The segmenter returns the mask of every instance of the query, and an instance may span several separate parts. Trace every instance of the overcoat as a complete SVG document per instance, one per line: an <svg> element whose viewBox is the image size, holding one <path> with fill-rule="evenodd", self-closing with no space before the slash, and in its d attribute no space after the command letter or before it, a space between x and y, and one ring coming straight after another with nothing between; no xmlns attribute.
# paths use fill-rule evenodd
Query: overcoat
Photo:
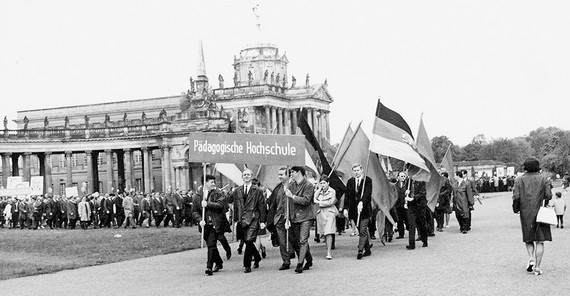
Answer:
<svg viewBox="0 0 570 296"><path fill-rule="evenodd" d="M546 177L537 172L528 172L515 179L513 191L513 203L520 205L512 208L518 207L520 211L520 218L523 237L523 242L548 241L552 240L550 229L550 225L535 222L540 207L551 199L552 195L550 187L548 186L549 182Z"/></svg>

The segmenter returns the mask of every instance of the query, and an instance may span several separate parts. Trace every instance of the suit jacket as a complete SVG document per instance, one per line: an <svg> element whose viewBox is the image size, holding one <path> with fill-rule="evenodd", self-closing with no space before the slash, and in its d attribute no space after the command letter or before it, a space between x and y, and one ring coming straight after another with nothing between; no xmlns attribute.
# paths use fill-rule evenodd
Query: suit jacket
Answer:
<svg viewBox="0 0 570 296"><path fill-rule="evenodd" d="M358 215L357 207L360 201L363 203L363 207L362 211L360 215L361 219L365 219L371 217L372 213L371 199L372 191L372 181L370 177L366 176L365 180L356 188L356 180L354 177L350 178L347 182L346 198L345 203L345 207L349 212L349 218L355 220L357 219Z"/></svg>
<svg viewBox="0 0 570 296"><path fill-rule="evenodd" d="M239 222L238 226L240 226L244 233L238 232L238 239L242 238L246 241L252 241L256 239L260 227L260 223L265 223L267 215L267 207L263 190L257 186L251 185L247 194L244 194L244 185L243 185L236 188L229 199L234 205L234 222ZM244 237L239 237L242 233Z"/></svg>
<svg viewBox="0 0 570 296"><path fill-rule="evenodd" d="M405 192L408 188L409 179L407 179L403 182L399 182L399 180L395 185L398 196L398 198L395 205L396 208L404 208L405 200Z"/></svg>
<svg viewBox="0 0 570 296"><path fill-rule="evenodd" d="M208 193L208 195L206 199L207 203L205 210L205 215L204 219L207 225L212 225L215 231L219 233L223 233L226 227L227 219L226 220L224 209L227 209L226 203L227 203L225 195L218 189L214 189ZM203 199L202 196L203 194L201 190L195 195L193 202L192 212L194 220L198 221L202 220L202 208L201 203Z"/></svg>
<svg viewBox="0 0 570 296"><path fill-rule="evenodd" d="M408 208L409 210L420 211L424 210L427 205L426 190L426 182L420 181L413 181L411 187L411 196L413 199L412 201L408 202Z"/></svg>
<svg viewBox="0 0 570 296"><path fill-rule="evenodd" d="M174 214L174 210L175 211L180 207L178 203L178 201L175 195L177 193L173 193L171 194L167 194L166 197L166 206L167 214Z"/></svg>
<svg viewBox="0 0 570 296"><path fill-rule="evenodd" d="M294 196L288 199L291 201L290 206L290 217L291 223L300 223L306 221L315 219L315 214L313 208L314 186L304 178L297 184L295 181L291 182L288 188Z"/></svg>
<svg viewBox="0 0 570 296"><path fill-rule="evenodd" d="M162 215L164 210L164 205L162 201L159 197L152 197L150 201L150 205L153 215Z"/></svg>

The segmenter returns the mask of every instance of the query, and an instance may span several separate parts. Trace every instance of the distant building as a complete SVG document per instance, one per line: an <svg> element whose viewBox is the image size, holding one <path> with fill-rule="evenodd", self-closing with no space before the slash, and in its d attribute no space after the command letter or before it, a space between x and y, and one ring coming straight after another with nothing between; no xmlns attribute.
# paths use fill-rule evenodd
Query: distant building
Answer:
<svg viewBox="0 0 570 296"><path fill-rule="evenodd" d="M223 77L219 74L217 88L212 89L206 74L202 48L200 52L201 62L195 79L190 78L190 89L180 95L106 103L24 110L17 112L17 130L4 129L0 136L0 145L2 186L6 186L8 176L22 176L24 181L29 181L31 176L44 176L44 191L52 187L55 194L64 193L65 187L80 186L83 182L87 183L87 194L96 191L106 193L113 189L149 192L153 190L164 191L169 188L196 189L200 183L199 179L202 175L201 164L188 162L187 134L194 131L231 132L270 134L295 134L297 118L305 116L320 142L330 140L329 117L329 107L333 100L327 90L327 83L310 84L309 75L303 75L303 82L297 84L295 78L287 72L288 59L275 45L260 43L243 49L234 60L233 86L228 86Z"/></svg>

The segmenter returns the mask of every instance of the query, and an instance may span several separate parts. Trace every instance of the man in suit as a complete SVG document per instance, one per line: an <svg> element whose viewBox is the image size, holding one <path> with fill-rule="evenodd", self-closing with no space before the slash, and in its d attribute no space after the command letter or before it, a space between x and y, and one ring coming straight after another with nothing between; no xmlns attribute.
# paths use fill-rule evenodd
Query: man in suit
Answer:
<svg viewBox="0 0 570 296"><path fill-rule="evenodd" d="M23 227L29 227L28 222L28 207L26 201L30 198L26 198L26 200L21 200L18 202L19 222L21 231L23 229L25 228Z"/></svg>
<svg viewBox="0 0 570 296"><path fill-rule="evenodd" d="M476 195L476 190L474 186L474 182L468 179L466 170L461 170L456 173L457 179L457 185L453 202L453 207L458 221L460 226L460 231L465 235L471 228L471 211L473 210L474 200Z"/></svg>
<svg viewBox="0 0 570 296"><path fill-rule="evenodd" d="M396 209L398 235L395 239L400 239L404 238L404 234L407 229L408 225L407 216L407 209L404 207L405 203L406 191L408 188L409 180L406 173L402 171L398 175L396 184L396 188L398 196L395 206L395 211Z"/></svg>
<svg viewBox="0 0 570 296"><path fill-rule="evenodd" d="M416 227L419 232L420 239L423 243L422 247L428 247L428 242L426 216L427 199L426 196L426 183L421 181L412 181L411 190L407 191L405 201L407 201L407 206L409 237L409 244L405 247L409 250L415 249L415 237Z"/></svg>
<svg viewBox="0 0 570 296"><path fill-rule="evenodd" d="M314 186L306 179L304 166L293 166L290 171L292 181L285 190L285 195L289 198L290 206L291 235L290 240L293 247L298 256L297 266L295 270L296 273L301 273L305 270L307 270L313 265L313 261L308 242L311 226L315 216L313 209L313 204ZM304 262L306 258L306 264Z"/></svg>
<svg viewBox="0 0 570 296"><path fill-rule="evenodd" d="M193 203L193 216L196 221L200 221L200 232L203 232L203 237L208 249L207 258L207 264L205 272L209 276L223 268L223 261L217 248L217 241L218 233L224 231L224 211L227 202L225 196L220 190L216 189L215 178L213 175L206 175L203 187L195 196ZM201 216L204 208L205 215Z"/></svg>
<svg viewBox="0 0 570 296"><path fill-rule="evenodd" d="M253 174L251 170L247 169L242 172L242 178L244 184L236 188L227 201L234 204L234 222L237 222L237 239L243 239L246 245L244 254L243 263L245 268L244 272L247 273L251 272L251 261L254 260L253 268L258 268L261 257L255 245L259 229L264 229L266 220L267 209L264 195L262 189L252 184L252 180Z"/></svg>
<svg viewBox="0 0 570 296"><path fill-rule="evenodd" d="M140 205L141 214L140 217L140 224L138 225L148 228L150 227L151 208L150 203L150 194L146 194L144 198L141 200Z"/></svg>
<svg viewBox="0 0 570 296"><path fill-rule="evenodd" d="M357 213L356 224L357 222L359 233L359 240L357 258L359 260L366 256L370 256L372 244L370 244L369 224L372 213L371 199L372 191L372 180L367 175L365 178L362 166L359 162L355 164L353 164L352 169L354 176L347 181L347 185L345 207L345 214L348 214L347 210Z"/></svg>
<svg viewBox="0 0 570 296"><path fill-rule="evenodd" d="M164 204L161 196L157 193L153 193L153 198L152 196L150 204L151 206L151 210L155 221L155 225L158 229L159 228L161 221L162 223L164 208Z"/></svg>

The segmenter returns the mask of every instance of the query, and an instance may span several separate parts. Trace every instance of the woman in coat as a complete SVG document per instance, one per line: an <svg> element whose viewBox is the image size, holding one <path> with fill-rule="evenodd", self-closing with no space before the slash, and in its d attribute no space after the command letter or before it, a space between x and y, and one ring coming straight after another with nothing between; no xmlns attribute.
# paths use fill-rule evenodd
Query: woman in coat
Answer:
<svg viewBox="0 0 570 296"><path fill-rule="evenodd" d="M335 233L336 229L336 217L339 212L335 205L336 201L336 191L329 186L329 179L327 175L322 175L320 181L314 194L314 203L319 207L317 211L317 230L319 234L325 236L327 251L326 259L331 260L332 256L331 252L332 248L332 237Z"/></svg>
<svg viewBox="0 0 570 296"><path fill-rule="evenodd" d="M529 257L527 268L527 272L534 272L536 276L542 274L540 266L544 251L544 241L551 241L550 225L535 222L540 207L551 199L552 195L547 178L539 173L540 168L539 162L536 158L527 158L522 166L527 172L516 179L513 191L513 211L516 213L520 212L520 218L523 237Z"/></svg>
<svg viewBox="0 0 570 296"><path fill-rule="evenodd" d="M88 223L91 219L91 208L88 201L86 197L83 197L81 201L81 202L77 205L78 215L80 219L80 225L82 229L86 230L87 228Z"/></svg>

